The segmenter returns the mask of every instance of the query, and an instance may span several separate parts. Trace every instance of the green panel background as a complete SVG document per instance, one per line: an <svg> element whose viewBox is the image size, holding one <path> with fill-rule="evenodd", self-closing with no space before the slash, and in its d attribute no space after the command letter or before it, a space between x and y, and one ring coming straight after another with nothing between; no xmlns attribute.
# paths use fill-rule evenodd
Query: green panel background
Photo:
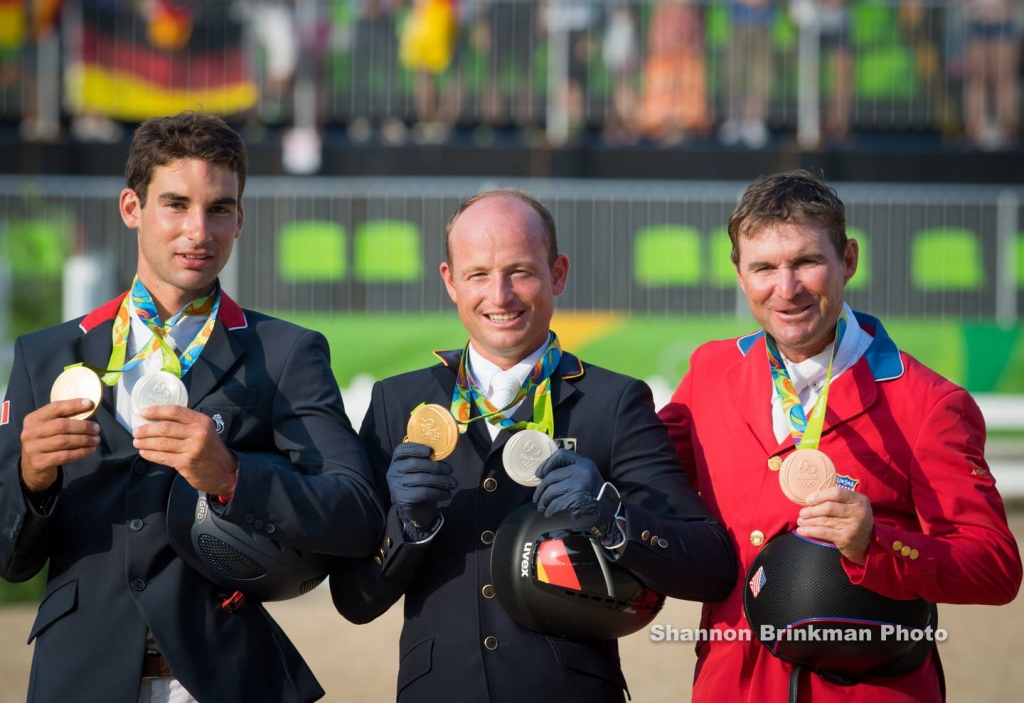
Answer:
<svg viewBox="0 0 1024 703"><path fill-rule="evenodd" d="M299 314L285 311L278 314L297 323L323 332L331 343L334 371L341 385L346 387L357 374L366 374L378 379L433 364L436 360L431 350L463 347L467 337L454 310L448 314L392 316ZM994 325L903 319L886 322L886 327L898 346L941 374L975 392L1024 393L1024 337L1019 326L1003 331ZM584 344L566 347L588 361L641 378L659 377L673 385L686 371L690 354L703 341L736 337L755 330L753 320L730 317L691 317L667 315L621 317L603 333L600 324Z"/></svg>

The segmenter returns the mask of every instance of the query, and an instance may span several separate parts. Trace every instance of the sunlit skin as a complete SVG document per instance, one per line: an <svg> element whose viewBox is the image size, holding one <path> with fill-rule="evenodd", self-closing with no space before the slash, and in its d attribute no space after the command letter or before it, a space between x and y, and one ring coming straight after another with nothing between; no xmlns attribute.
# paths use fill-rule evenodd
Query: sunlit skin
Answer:
<svg viewBox="0 0 1024 703"><path fill-rule="evenodd" d="M512 197L497 195L482 199L465 210L456 221L450 233L449 246L452 261L441 263L440 272L450 297L455 304L475 350L502 369L509 369L545 343L554 309L554 298L565 290L569 265L568 258L563 254L558 255L553 265L549 261L545 235L539 218L528 205Z"/></svg>
<svg viewBox="0 0 1024 703"><path fill-rule="evenodd" d="M155 168L144 208L136 191L126 188L120 194L119 209L125 225L138 233L138 275L153 298L161 319L167 319L192 300L210 293L241 232L244 217L238 191L238 176L231 170L199 160L180 160ZM143 415L154 422L136 429L134 443L142 458L175 468L198 490L226 496L234 490L238 463L216 434L212 420L203 413L171 405L148 408ZM69 417L92 405L88 399L53 402L27 415L23 421L21 467L22 480L31 492L45 491L56 481L59 466L93 455L99 443L100 425L92 420L74 420Z"/></svg>
<svg viewBox="0 0 1024 703"><path fill-rule="evenodd" d="M191 301L212 291L217 277L229 259L235 239L240 236L244 218L243 210L239 199L237 174L225 167L198 160L176 160L155 169L147 190L146 205L142 206L139 194L127 187L120 194L120 214L126 226L138 232L138 275L156 303L161 319L167 319Z"/></svg>
<svg viewBox="0 0 1024 703"><path fill-rule="evenodd" d="M856 240L848 240L843 256L839 256L824 228L808 224L780 223L765 228L750 238L740 236L738 278L756 320L776 340L783 355L791 361L800 362L825 350L834 339L836 324L844 303L843 293L845 286L856 271L859 251ZM862 566L865 562L873 529L873 517L869 499L862 494L836 487L810 495L799 513L796 532L805 537L832 542L847 559Z"/></svg>
<svg viewBox="0 0 1024 703"><path fill-rule="evenodd" d="M859 252L857 240L848 240L843 256L839 256L824 229L813 225L782 223L764 228L751 238L742 235L739 239L738 280L756 320L776 341L782 354L791 361L799 362L818 354L830 344L834 336L836 323L843 306L843 289L856 271Z"/></svg>

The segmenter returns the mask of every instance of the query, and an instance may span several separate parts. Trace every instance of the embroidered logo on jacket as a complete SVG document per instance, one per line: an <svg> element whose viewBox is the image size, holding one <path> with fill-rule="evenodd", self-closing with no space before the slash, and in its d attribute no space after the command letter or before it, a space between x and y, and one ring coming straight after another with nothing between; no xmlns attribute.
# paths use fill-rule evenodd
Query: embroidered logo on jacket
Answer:
<svg viewBox="0 0 1024 703"><path fill-rule="evenodd" d="M10 418L10 400L5 400L2 405L2 410L0 410L0 426L4 425L9 424Z"/></svg>
<svg viewBox="0 0 1024 703"><path fill-rule="evenodd" d="M836 486L855 492L860 481L852 477L839 474L837 474L836 481Z"/></svg>
<svg viewBox="0 0 1024 703"><path fill-rule="evenodd" d="M221 414L220 413L216 413L211 417L215 425L215 430L218 435L223 434L225 427L225 423Z"/></svg>

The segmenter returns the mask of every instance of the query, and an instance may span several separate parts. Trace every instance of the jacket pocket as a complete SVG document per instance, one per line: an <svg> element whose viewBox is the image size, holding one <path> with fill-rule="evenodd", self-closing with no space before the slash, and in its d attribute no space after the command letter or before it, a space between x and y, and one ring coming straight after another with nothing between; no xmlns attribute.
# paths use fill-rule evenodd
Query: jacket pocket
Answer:
<svg viewBox="0 0 1024 703"><path fill-rule="evenodd" d="M399 693L412 682L430 672L432 665L432 650L434 638L432 637L415 645L401 658L397 686Z"/></svg>
<svg viewBox="0 0 1024 703"><path fill-rule="evenodd" d="M621 689L628 690L621 668L614 642L599 642L587 643L570 640L546 637L554 652L556 659L561 665L579 672L600 678L611 683Z"/></svg>
<svg viewBox="0 0 1024 703"><path fill-rule="evenodd" d="M77 606L77 578L58 587L48 594L41 603L27 643L31 644L34 639L42 634L59 619L76 610Z"/></svg>

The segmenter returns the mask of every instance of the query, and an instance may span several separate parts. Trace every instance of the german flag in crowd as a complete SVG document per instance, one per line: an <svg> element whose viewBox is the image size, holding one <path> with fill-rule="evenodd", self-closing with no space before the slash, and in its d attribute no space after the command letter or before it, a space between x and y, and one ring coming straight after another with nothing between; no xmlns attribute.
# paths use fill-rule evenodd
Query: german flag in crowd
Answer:
<svg viewBox="0 0 1024 703"><path fill-rule="evenodd" d="M124 121L133 121L190 110L226 115L235 114L254 107L258 97L243 44L243 32L240 23L227 14L226 3L213 2L189 4L167 0L143 4L147 9L147 16L136 15L138 3L103 0L81 0L79 45L71 57L66 84L68 105L74 112L98 114Z"/></svg>

